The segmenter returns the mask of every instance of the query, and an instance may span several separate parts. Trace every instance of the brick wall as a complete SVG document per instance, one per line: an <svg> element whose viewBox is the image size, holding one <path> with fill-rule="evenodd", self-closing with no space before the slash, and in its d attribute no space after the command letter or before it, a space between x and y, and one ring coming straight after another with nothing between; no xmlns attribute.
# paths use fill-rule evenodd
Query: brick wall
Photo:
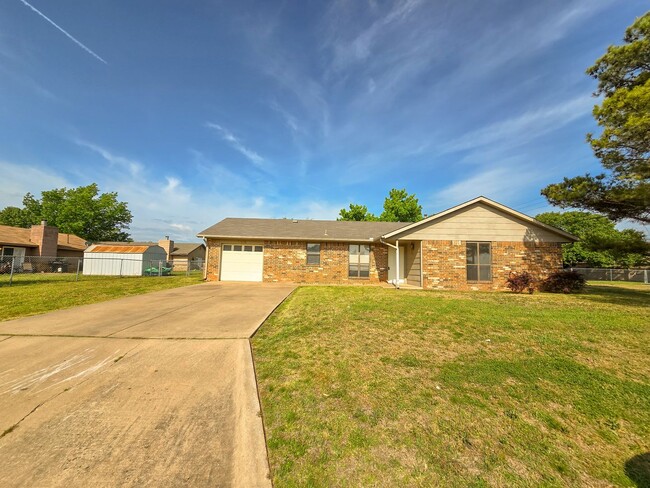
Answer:
<svg viewBox="0 0 650 488"><path fill-rule="evenodd" d="M387 280L388 251L386 246L379 244L371 244L370 257L370 275L368 279L348 278L349 247L348 243L334 242L321 242L321 261L319 265L306 265L306 241L264 241L264 258L263 281L271 282L317 283L332 284L355 283L353 284L376 283ZM222 241L208 239L207 279L212 281L219 280L219 266Z"/></svg>
<svg viewBox="0 0 650 488"><path fill-rule="evenodd" d="M423 288L434 289L479 290L501 290L506 289L505 282L511 272L527 271L539 278L543 278L551 272L562 268L562 252L560 243L492 242L492 283L468 283L466 277L466 268L465 241L422 241Z"/></svg>
<svg viewBox="0 0 650 488"><path fill-rule="evenodd" d="M422 241L423 288L432 289L481 290L505 290L505 281L511 271L528 271L537 277L541 278L562 267L561 243L492 242L492 283L468 283L466 279L465 257L465 241ZM381 244L371 244L369 279L348 278L348 263L349 255L347 243L329 242L321 243L321 265L306 265L306 242L294 241L264 241L264 282L283 282L337 284L375 284L388 279L388 248ZM219 267L222 241L208 239L206 276L209 281L219 280Z"/></svg>
<svg viewBox="0 0 650 488"><path fill-rule="evenodd" d="M206 261L206 279L209 281L219 281L219 269L221 257L221 241L213 239L207 239Z"/></svg>

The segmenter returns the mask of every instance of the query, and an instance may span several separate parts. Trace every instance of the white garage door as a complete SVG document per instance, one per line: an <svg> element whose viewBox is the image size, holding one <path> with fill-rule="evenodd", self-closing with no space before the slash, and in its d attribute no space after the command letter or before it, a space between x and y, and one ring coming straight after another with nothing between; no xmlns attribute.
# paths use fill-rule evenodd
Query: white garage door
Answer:
<svg viewBox="0 0 650 488"><path fill-rule="evenodd" d="M254 281L261 282L263 277L263 246L251 244L224 244L222 247L221 270L221 281Z"/></svg>

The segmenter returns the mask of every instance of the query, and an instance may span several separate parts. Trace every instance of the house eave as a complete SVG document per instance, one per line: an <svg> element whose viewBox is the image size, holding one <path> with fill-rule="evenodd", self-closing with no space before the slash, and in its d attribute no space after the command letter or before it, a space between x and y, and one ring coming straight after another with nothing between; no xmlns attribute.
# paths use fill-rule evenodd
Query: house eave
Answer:
<svg viewBox="0 0 650 488"><path fill-rule="evenodd" d="M333 238L324 236L320 237L311 236L307 237L290 237L268 236L243 236L221 235L217 235L197 234L197 236L206 239L236 240L257 241L283 241L306 242L347 242L351 243L370 242L375 242L379 240L379 237L357 238Z"/></svg>

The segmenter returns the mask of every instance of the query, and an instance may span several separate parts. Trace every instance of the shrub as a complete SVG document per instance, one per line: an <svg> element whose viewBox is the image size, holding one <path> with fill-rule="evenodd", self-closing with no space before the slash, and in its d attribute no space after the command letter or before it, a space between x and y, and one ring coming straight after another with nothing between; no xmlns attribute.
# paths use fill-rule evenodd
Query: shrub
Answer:
<svg viewBox="0 0 650 488"><path fill-rule="evenodd" d="M548 276L541 284L541 289L544 291L554 293L569 293L582 291L586 284L585 279L579 272L566 270L556 272Z"/></svg>
<svg viewBox="0 0 650 488"><path fill-rule="evenodd" d="M527 291L531 294L534 292L536 280L530 273L525 271L520 273L511 273L507 280L506 284L508 288L512 291L516 293L522 293L523 291Z"/></svg>

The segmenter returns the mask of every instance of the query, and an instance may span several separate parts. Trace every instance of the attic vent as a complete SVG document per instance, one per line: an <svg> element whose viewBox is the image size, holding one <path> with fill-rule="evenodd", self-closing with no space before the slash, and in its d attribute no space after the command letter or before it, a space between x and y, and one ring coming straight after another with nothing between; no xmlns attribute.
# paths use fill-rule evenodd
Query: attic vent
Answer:
<svg viewBox="0 0 650 488"><path fill-rule="evenodd" d="M294 223L298 223L298 220L294 219L291 221Z"/></svg>

